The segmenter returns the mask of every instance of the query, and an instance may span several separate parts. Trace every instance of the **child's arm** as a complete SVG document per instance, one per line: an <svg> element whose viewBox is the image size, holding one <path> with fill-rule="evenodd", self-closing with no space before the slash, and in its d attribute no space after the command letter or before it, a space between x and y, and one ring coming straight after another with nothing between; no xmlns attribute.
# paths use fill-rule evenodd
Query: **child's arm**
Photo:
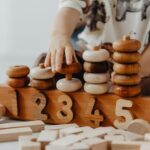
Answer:
<svg viewBox="0 0 150 150"><path fill-rule="evenodd" d="M57 14L53 26L51 33L51 38L49 51L46 58L45 62L45 66L50 66L50 63L52 67L52 71L58 71L61 69L63 61L64 56L65 56L67 65L68 64L71 64L73 59L74 56L75 58L75 53L70 40L72 34L74 30L79 22L80 18L80 12L77 11L77 10L70 8L62 8Z"/></svg>

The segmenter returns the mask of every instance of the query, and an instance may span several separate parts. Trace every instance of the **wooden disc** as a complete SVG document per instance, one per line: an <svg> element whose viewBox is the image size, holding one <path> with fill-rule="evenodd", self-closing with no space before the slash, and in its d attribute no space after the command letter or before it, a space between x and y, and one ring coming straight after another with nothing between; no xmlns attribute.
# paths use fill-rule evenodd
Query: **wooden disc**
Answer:
<svg viewBox="0 0 150 150"><path fill-rule="evenodd" d="M21 88L25 87L29 84L30 80L30 78L28 77L25 77L21 78L8 78L7 80L7 84L12 87L15 88Z"/></svg>
<svg viewBox="0 0 150 150"><path fill-rule="evenodd" d="M123 75L115 74L115 72L112 76L112 82L119 85L138 85L140 83L141 79L139 75Z"/></svg>
<svg viewBox="0 0 150 150"><path fill-rule="evenodd" d="M139 73L141 68L139 64L138 63L132 64L124 64L114 63L113 69L115 73L116 72L118 74L122 74L126 75L137 74Z"/></svg>
<svg viewBox="0 0 150 150"><path fill-rule="evenodd" d="M141 90L140 86L126 86L114 85L113 88L113 93L121 97L128 98L128 97L132 97L136 96L140 94Z"/></svg>
<svg viewBox="0 0 150 150"><path fill-rule="evenodd" d="M85 82L89 83L98 84L108 82L110 78L110 74L108 73L95 73L97 74L93 73L84 73L84 77L83 77L85 81Z"/></svg>
<svg viewBox="0 0 150 150"><path fill-rule="evenodd" d="M91 94L104 94L108 92L108 84L95 84L85 83L84 86L84 91Z"/></svg>
<svg viewBox="0 0 150 150"><path fill-rule="evenodd" d="M106 60L105 62L95 63L84 62L83 66L85 71L88 73L107 73L109 69L108 63Z"/></svg>
<svg viewBox="0 0 150 150"><path fill-rule="evenodd" d="M96 51L88 50L83 53L83 59L88 62L101 62L109 60L110 56L108 51L104 49L103 49Z"/></svg>
<svg viewBox="0 0 150 150"><path fill-rule="evenodd" d="M141 45L140 41L133 39L130 38L130 36L124 36L123 39L120 40L113 43L113 49L119 52L134 52L138 51L141 47Z"/></svg>
<svg viewBox="0 0 150 150"><path fill-rule="evenodd" d="M19 66L13 66L9 67L6 73L7 73L8 77L13 78L19 78L24 77L28 75L30 71L29 67L21 65Z"/></svg>
<svg viewBox="0 0 150 150"><path fill-rule="evenodd" d="M30 86L40 90L45 90L53 87L54 83L54 79L52 78L50 79L44 80L40 80L32 79L30 83Z"/></svg>
<svg viewBox="0 0 150 150"><path fill-rule="evenodd" d="M79 91L77 90L81 89L82 85L81 81L78 79L72 78L71 80L63 79L59 80L56 84L57 89L64 92L70 92Z"/></svg>
<svg viewBox="0 0 150 150"><path fill-rule="evenodd" d="M137 63L140 59L140 54L138 52L132 53L126 53L114 52L113 57L113 59L115 62L128 64L129 63Z"/></svg>

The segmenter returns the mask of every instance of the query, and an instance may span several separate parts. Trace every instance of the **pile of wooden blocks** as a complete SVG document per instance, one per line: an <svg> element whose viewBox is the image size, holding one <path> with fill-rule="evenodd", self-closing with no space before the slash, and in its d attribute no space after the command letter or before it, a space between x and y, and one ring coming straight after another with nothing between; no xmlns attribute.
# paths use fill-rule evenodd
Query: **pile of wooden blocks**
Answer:
<svg viewBox="0 0 150 150"><path fill-rule="evenodd" d="M19 150L149 150L150 148L150 133L143 134L139 134L123 130L112 128L114 127L101 127L93 129L93 128L87 126L83 127L80 127L76 124L53 125L46 125L41 121L27 121L29 122L9 123L0 124L0 142L16 141L18 140L19 145ZM36 131L36 134L32 134L35 133Z"/></svg>

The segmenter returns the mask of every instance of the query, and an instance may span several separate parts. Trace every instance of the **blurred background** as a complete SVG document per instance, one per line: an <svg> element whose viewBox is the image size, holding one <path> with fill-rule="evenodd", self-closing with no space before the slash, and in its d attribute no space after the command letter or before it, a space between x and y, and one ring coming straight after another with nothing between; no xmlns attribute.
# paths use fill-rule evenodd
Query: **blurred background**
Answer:
<svg viewBox="0 0 150 150"><path fill-rule="evenodd" d="M49 39L50 27L53 21L53 20L58 8L58 1L60 0L0 0L0 83L4 83L7 77L5 74L7 67L13 65L28 65L30 68L33 64L33 63L39 54L48 50Z"/></svg>

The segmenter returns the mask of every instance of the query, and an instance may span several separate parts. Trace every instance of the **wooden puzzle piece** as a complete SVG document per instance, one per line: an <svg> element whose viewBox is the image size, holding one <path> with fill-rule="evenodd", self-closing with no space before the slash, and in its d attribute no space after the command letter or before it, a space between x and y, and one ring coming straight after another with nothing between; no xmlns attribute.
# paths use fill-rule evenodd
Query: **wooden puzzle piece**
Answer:
<svg viewBox="0 0 150 150"><path fill-rule="evenodd" d="M8 129L0 130L0 142L3 142L14 141L18 140L19 135L20 136L27 135L31 135L32 133L32 132L31 128L27 127L23 128L18 128Z"/></svg>
<svg viewBox="0 0 150 150"><path fill-rule="evenodd" d="M127 129L127 128L129 124L133 119L132 113L128 110L123 109L126 108L131 108L133 106L133 102L128 100L121 99L117 101L116 104L116 111L115 109L116 116L121 117L122 117L126 120L124 121L122 121L118 119L114 121L114 126L121 129Z"/></svg>

